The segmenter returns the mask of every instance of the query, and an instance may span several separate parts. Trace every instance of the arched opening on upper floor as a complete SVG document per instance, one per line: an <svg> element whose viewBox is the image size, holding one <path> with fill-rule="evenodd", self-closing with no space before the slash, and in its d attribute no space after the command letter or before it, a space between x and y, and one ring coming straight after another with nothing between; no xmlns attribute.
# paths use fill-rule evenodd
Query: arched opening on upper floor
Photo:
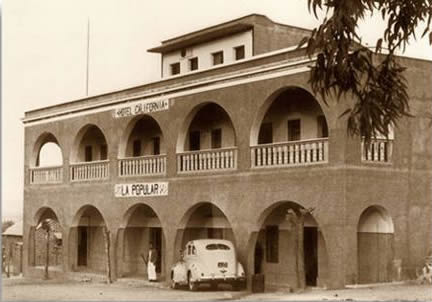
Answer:
<svg viewBox="0 0 432 302"><path fill-rule="evenodd" d="M30 164L31 167L42 167L63 166L63 153L61 148L56 137L51 133L46 132L41 135L37 140L34 146Z"/></svg>
<svg viewBox="0 0 432 302"><path fill-rule="evenodd" d="M86 126L82 127L76 136L73 144L70 159L70 164L71 168L70 173L70 177L71 181L78 181L101 180L109 177L108 145L105 136L98 126L91 124L87 124Z"/></svg>
<svg viewBox="0 0 432 302"><path fill-rule="evenodd" d="M281 201L273 204L262 212L259 218L258 224L260 227L258 234L252 235L251 247L248 258L253 260L253 274L265 274L265 287L271 290L274 290L286 287L301 287L303 283L307 286L316 286L325 287L328 281L328 258L325 237L315 217L309 212L304 212L302 217L300 213L305 210L301 205L295 202L287 201Z"/></svg>
<svg viewBox="0 0 432 302"><path fill-rule="evenodd" d="M236 164L237 153L236 144L236 133L233 125L232 120L224 108L217 104L212 102L205 102L195 107L188 115L179 131L177 143L178 163L179 172L208 171L217 170L236 169Z"/></svg>
<svg viewBox="0 0 432 302"><path fill-rule="evenodd" d="M358 283L368 283L387 282L391 281L392 263L394 256L394 227L392 219L387 210L381 206L376 205L366 208L361 215L358 224Z"/></svg>
<svg viewBox="0 0 432 302"><path fill-rule="evenodd" d="M251 129L250 142L252 149L252 167L288 165L314 163L327 161L327 148L329 132L327 120L323 111L318 101L305 89L298 87L286 87L273 93L265 102L259 110Z"/></svg>
<svg viewBox="0 0 432 302"><path fill-rule="evenodd" d="M129 123L120 142L119 151L119 176L137 176L163 174L166 172L166 146L164 136L158 122L152 117L148 115L144 115L133 118Z"/></svg>
<svg viewBox="0 0 432 302"><path fill-rule="evenodd" d="M157 121L152 117L148 115L143 115L132 119L126 129L121 141L119 151L119 158L132 157L148 156L155 155L166 154L166 150L164 138L162 131Z"/></svg>
<svg viewBox="0 0 432 302"><path fill-rule="evenodd" d="M143 257L148 259L148 254L151 245L156 252L157 256L155 262L156 272L159 280L164 277L165 267L165 256L166 244L160 220L157 215L151 207L145 204L140 203L129 208L123 218L122 228L123 230L123 238L118 240L118 244L123 246L118 247L119 255L119 264L120 276L124 277L135 276L144 276L148 279L148 272Z"/></svg>
<svg viewBox="0 0 432 302"><path fill-rule="evenodd" d="M108 257L106 252L107 228L105 220L99 210L95 207L91 205L85 205L78 210L73 219L71 226L69 238L69 260L73 271L78 271L98 273L106 273Z"/></svg>
<svg viewBox="0 0 432 302"><path fill-rule="evenodd" d="M76 136L72 147L71 162L74 163L86 162L101 161L108 159L108 147L107 142L105 136L99 127L92 124L88 124L80 129L80 130Z"/></svg>
<svg viewBox="0 0 432 302"><path fill-rule="evenodd" d="M189 113L179 134L177 145L177 152L190 151L194 151L225 148L236 146L236 136L234 127L231 119L225 109L215 103L207 102L197 106Z"/></svg>

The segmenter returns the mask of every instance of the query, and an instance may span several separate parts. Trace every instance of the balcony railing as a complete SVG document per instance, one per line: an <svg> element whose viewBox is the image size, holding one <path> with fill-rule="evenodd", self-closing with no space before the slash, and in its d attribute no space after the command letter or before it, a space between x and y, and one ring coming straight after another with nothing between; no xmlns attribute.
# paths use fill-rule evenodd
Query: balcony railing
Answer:
<svg viewBox="0 0 432 302"><path fill-rule="evenodd" d="M152 156L148 156L134 157L119 159L118 164L119 176L134 176L157 175L162 175L166 173L166 155L154 155Z"/></svg>
<svg viewBox="0 0 432 302"><path fill-rule="evenodd" d="M70 164L70 173L71 181L82 181L101 180L109 178L109 160L104 160L102 161L96 161Z"/></svg>
<svg viewBox="0 0 432 302"><path fill-rule="evenodd" d="M235 170L237 167L237 150L236 146L231 148L226 148L206 150L192 151L177 154L177 169L179 173L188 172L214 171L231 170Z"/></svg>
<svg viewBox="0 0 432 302"><path fill-rule="evenodd" d="M362 152L362 161L382 163L387 163L391 162L393 145L393 141L386 139L379 139L377 138L372 140L369 146L366 146L363 139L361 144Z"/></svg>
<svg viewBox="0 0 432 302"><path fill-rule="evenodd" d="M317 139L305 140L270 144L265 144L251 147L251 167L254 168L268 167L291 166L304 165L320 163L326 163L328 160L328 138L321 138Z"/></svg>
<svg viewBox="0 0 432 302"><path fill-rule="evenodd" d="M63 166L55 166L51 167L42 167L30 168L30 184L44 184L61 183L63 180Z"/></svg>

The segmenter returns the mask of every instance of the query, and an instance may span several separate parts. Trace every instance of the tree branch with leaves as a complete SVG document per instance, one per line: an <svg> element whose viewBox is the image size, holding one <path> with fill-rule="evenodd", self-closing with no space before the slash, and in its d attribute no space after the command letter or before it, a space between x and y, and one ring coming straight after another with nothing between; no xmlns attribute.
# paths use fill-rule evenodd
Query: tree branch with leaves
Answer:
<svg viewBox="0 0 432 302"><path fill-rule="evenodd" d="M311 36L302 40L300 45L307 45L306 50L309 57L316 57L315 65L311 67L310 83L314 92L322 97L326 105L328 97L333 96L340 100L342 96L349 95L354 96L354 104L341 115L348 115L348 134L353 135L360 135L368 145L372 139L378 135L388 136L390 127L396 124L401 117L410 116L409 103L409 97L407 91L407 81L404 75L405 67L401 65L397 59L396 53L400 50L404 50L410 39L416 38L416 31L420 26L424 26L421 37L428 35L430 44L432 44L432 33L430 29L432 10L432 0L308 0L308 7L318 19L318 10L325 10L325 17L321 25L313 30ZM375 13L379 14L388 23L382 37L378 39L374 50L362 45L358 24Z"/></svg>

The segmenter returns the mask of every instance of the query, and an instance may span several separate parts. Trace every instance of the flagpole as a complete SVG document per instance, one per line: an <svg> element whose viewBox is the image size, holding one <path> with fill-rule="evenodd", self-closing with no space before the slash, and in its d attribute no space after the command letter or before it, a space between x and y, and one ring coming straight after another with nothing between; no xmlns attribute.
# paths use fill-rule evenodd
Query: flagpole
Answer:
<svg viewBox="0 0 432 302"><path fill-rule="evenodd" d="M87 45L86 62L86 96L88 96L89 88L89 56L90 38L90 21L88 16L87 29Z"/></svg>

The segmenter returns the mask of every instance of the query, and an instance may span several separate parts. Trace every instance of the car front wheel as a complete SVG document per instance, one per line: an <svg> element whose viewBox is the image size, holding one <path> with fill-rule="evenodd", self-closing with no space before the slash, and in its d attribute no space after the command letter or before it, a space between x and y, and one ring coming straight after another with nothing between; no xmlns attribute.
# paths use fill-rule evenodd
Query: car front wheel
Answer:
<svg viewBox="0 0 432 302"><path fill-rule="evenodd" d="M174 272L171 272L171 288L173 289L177 289L179 288L179 284L178 283L174 281Z"/></svg>
<svg viewBox="0 0 432 302"><path fill-rule="evenodd" d="M191 281L191 274L192 273L188 272L188 286L190 291L196 291L198 287L198 286L195 282Z"/></svg>

